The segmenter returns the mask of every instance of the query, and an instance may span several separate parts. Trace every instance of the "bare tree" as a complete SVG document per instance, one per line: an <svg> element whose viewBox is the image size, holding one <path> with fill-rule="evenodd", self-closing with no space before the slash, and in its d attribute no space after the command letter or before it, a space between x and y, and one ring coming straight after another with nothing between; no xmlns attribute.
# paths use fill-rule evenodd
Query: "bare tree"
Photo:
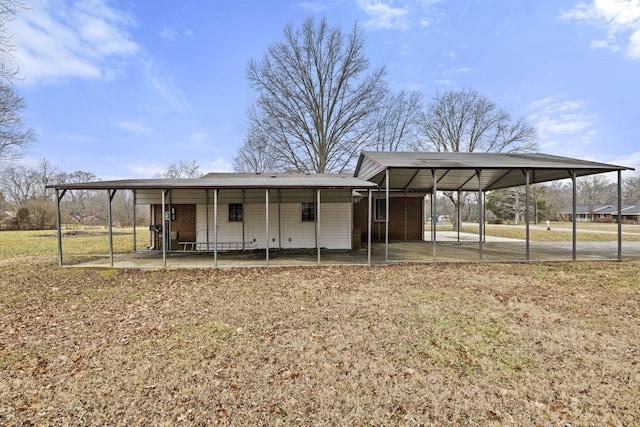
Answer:
<svg viewBox="0 0 640 427"><path fill-rule="evenodd" d="M364 35L356 24L347 36L338 28L330 28L324 19L317 23L311 18L307 18L299 31L290 24L285 27L284 40L269 47L268 52L260 62L251 60L248 67L248 79L258 92L257 106L249 111L249 120L266 137L265 142L281 167L301 172L329 173L344 171L370 139L373 131L369 117L375 113L385 94L385 87L383 83L384 67L364 76L370 62L364 55Z"/></svg>
<svg viewBox="0 0 640 427"><path fill-rule="evenodd" d="M262 133L261 129L254 125L250 128L242 146L238 151L233 161L235 171L249 173L264 173L281 171L277 161L277 156L272 152L270 147L266 141L266 136Z"/></svg>
<svg viewBox="0 0 640 427"><path fill-rule="evenodd" d="M449 91L436 94L421 118L419 141L412 147L417 151L458 152L493 152L502 153L525 152L533 150L537 147L535 128L531 127L522 119L514 121L508 113L474 89L464 89L459 91ZM468 197L468 193L445 192L456 207L456 211L460 210ZM457 221L457 215L454 215L453 227L456 231L460 226Z"/></svg>
<svg viewBox="0 0 640 427"><path fill-rule="evenodd" d="M513 121L510 114L501 109L494 103L474 89L464 89L459 91L449 91L436 94L421 119L421 140L414 148L421 150L444 152L492 152L503 153L525 152L534 150L537 146L535 129L527 124L523 119Z"/></svg>
<svg viewBox="0 0 640 427"><path fill-rule="evenodd" d="M165 171L154 175L154 178L165 179L190 179L201 178L203 175L200 170L200 166L198 162L194 160L190 162L187 162L183 160L178 161L170 164Z"/></svg>
<svg viewBox="0 0 640 427"><path fill-rule="evenodd" d="M637 205L640 204L640 172L636 172L635 174L624 179L623 180L623 199L625 203Z"/></svg>
<svg viewBox="0 0 640 427"><path fill-rule="evenodd" d="M0 176L0 184L6 197L16 207L25 203L36 196L37 184L38 179L35 170L19 166L11 166L4 170Z"/></svg>
<svg viewBox="0 0 640 427"><path fill-rule="evenodd" d="M93 202L96 196L96 191L81 189L75 189L68 192L70 195L69 212L72 217L76 217L80 224L84 224L87 217L103 209L94 209L94 204ZM68 174L65 177L65 182L70 183L83 183L97 181L98 179L94 173L79 170Z"/></svg>
<svg viewBox="0 0 640 427"><path fill-rule="evenodd" d="M380 105L375 115L372 116L374 129L374 133L372 136L372 143L367 147L378 151L398 151L409 148L417 143L417 134L420 115L422 108L422 95L417 92L411 92L401 91L398 93L387 92L385 98Z"/></svg>
<svg viewBox="0 0 640 427"><path fill-rule="evenodd" d="M25 126L22 120L21 113L25 107L24 97L19 96L11 82L16 76L17 70L7 66L4 60L0 60L0 160L12 160L19 157L23 148L35 140L35 134L33 130ZM9 36L6 32L6 24L13 19L16 13L25 8L24 4L18 0L0 0L0 54L6 56L14 49Z"/></svg>

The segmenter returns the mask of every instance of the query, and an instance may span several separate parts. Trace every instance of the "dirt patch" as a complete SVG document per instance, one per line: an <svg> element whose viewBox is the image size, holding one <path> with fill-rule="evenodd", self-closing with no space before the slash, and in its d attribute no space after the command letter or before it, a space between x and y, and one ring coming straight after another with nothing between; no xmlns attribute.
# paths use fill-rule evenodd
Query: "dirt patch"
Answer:
<svg viewBox="0 0 640 427"><path fill-rule="evenodd" d="M230 425L462 425L638 425L640 421L640 327L639 262L524 264L407 264L371 267L264 268L142 271L132 270L51 268L50 261L1 263L0 267L0 425L48 424L121 425L225 424Z"/></svg>

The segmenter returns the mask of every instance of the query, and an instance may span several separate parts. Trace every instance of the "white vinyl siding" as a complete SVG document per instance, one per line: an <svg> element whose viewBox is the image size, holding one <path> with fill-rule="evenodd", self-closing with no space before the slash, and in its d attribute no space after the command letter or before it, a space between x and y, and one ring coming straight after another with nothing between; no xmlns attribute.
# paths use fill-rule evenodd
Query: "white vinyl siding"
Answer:
<svg viewBox="0 0 640 427"><path fill-rule="evenodd" d="M352 241L352 217L351 204L347 203L326 203L320 205L320 247L330 249L351 249Z"/></svg>
<svg viewBox="0 0 640 427"><path fill-rule="evenodd" d="M277 204L270 193L269 214L269 247L273 249L278 248L288 249L309 248L316 248L316 222L301 221L301 202ZM320 220L320 247L331 249L351 249L351 230L352 212L350 203L321 203ZM264 203L244 203L244 241L254 243L253 248L265 249L265 228L266 224ZM218 203L218 242L242 242L242 222L228 222L228 203ZM206 206L200 203L197 207L197 228L199 235L206 236ZM209 239L211 243L214 239L213 224L213 202L209 206ZM203 236L199 240L205 240Z"/></svg>

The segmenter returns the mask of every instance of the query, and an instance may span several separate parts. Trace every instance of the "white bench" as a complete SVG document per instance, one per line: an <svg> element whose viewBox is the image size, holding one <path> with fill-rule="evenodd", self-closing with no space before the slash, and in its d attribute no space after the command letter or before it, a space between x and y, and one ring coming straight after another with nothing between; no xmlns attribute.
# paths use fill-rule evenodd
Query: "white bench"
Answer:
<svg viewBox="0 0 640 427"><path fill-rule="evenodd" d="M213 251L214 247L218 251L237 251L251 249L255 249L257 245L253 242L220 242L215 243L211 241L207 243L206 241L187 241L178 243L182 246L182 251L188 252L191 251Z"/></svg>

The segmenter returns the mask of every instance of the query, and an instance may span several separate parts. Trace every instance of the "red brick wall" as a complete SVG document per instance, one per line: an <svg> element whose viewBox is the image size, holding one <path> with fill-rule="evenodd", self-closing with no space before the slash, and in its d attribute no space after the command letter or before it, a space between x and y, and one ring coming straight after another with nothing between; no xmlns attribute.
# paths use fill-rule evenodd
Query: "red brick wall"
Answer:
<svg viewBox="0 0 640 427"><path fill-rule="evenodd" d="M187 204L185 205L173 205L170 207L175 208L176 218L175 220L171 221L171 231L178 231L178 241L196 241L196 205L192 204ZM155 214L153 223L161 225L162 205L155 205ZM166 212L169 212L168 207Z"/></svg>
<svg viewBox="0 0 640 427"><path fill-rule="evenodd" d="M423 198L419 197L408 197L406 200L407 234L407 240L421 240L423 237ZM405 197L392 197L389 207L389 240L405 240ZM367 240L368 201L367 197L361 199L354 204L354 229L359 229L362 241ZM377 221L373 218L372 221L372 241L377 242L381 242L385 240L385 223ZM375 201L372 201L372 217L374 217L374 205Z"/></svg>

